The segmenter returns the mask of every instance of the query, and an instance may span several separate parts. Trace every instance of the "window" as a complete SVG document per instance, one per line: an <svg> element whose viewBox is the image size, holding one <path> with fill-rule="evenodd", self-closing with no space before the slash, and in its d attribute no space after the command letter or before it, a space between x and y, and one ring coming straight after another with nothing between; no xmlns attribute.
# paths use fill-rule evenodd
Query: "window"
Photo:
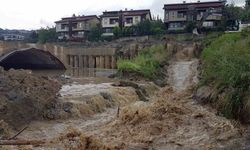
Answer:
<svg viewBox="0 0 250 150"><path fill-rule="evenodd" d="M169 14L170 13L166 12L166 20L170 19L169 18Z"/></svg>
<svg viewBox="0 0 250 150"><path fill-rule="evenodd" d="M179 28L183 27L182 24L177 22L178 23L170 23L169 26L171 28Z"/></svg>
<svg viewBox="0 0 250 150"><path fill-rule="evenodd" d="M108 24L108 18L103 18L103 24L106 24L104 25Z"/></svg>
<svg viewBox="0 0 250 150"><path fill-rule="evenodd" d="M78 32L78 35L84 35L84 32Z"/></svg>
<svg viewBox="0 0 250 150"><path fill-rule="evenodd" d="M134 22L136 24L140 23L139 22L139 18L140 17L136 16Z"/></svg>
<svg viewBox="0 0 250 150"><path fill-rule="evenodd" d="M211 21L205 21L207 22L203 22L203 27L213 27L214 25L215 24Z"/></svg>
<svg viewBox="0 0 250 150"><path fill-rule="evenodd" d="M133 22L133 18L131 16L130 18L126 18L126 23L128 24L132 24Z"/></svg>
<svg viewBox="0 0 250 150"><path fill-rule="evenodd" d="M61 29L63 29L67 28L68 25L66 24L61 24Z"/></svg>
<svg viewBox="0 0 250 150"><path fill-rule="evenodd" d="M116 18L114 19L110 19L110 24L114 24L118 23L118 19Z"/></svg>
<svg viewBox="0 0 250 150"><path fill-rule="evenodd" d="M113 33L113 29L111 28L107 28L102 31L105 33Z"/></svg>
<svg viewBox="0 0 250 150"><path fill-rule="evenodd" d="M72 28L77 28L77 23L72 23Z"/></svg>
<svg viewBox="0 0 250 150"><path fill-rule="evenodd" d="M182 11L179 11L177 14L177 18L184 18L186 13Z"/></svg>

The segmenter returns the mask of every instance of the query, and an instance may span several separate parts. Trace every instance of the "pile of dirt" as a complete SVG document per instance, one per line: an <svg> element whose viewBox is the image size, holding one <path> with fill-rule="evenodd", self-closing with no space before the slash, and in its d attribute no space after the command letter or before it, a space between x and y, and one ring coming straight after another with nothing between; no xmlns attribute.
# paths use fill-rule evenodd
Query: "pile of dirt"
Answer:
<svg viewBox="0 0 250 150"><path fill-rule="evenodd" d="M39 77L34 75L28 71L20 70L13 70L5 71L0 67L0 117L3 121L7 123L13 128L19 128L23 125L26 124L35 119L44 119L44 113L47 108L48 104L50 104L54 102L56 98L56 94L59 90L61 86L58 82L47 77Z"/></svg>

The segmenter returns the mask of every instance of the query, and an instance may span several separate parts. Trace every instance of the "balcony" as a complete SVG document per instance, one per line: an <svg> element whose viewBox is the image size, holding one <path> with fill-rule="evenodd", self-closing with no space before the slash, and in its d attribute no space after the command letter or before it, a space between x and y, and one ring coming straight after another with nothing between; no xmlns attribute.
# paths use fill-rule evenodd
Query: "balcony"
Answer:
<svg viewBox="0 0 250 150"><path fill-rule="evenodd" d="M222 15L218 14L219 15L211 15L206 18L206 20L221 20L222 19ZM203 15L197 15L197 20L201 20L202 16Z"/></svg>
<svg viewBox="0 0 250 150"><path fill-rule="evenodd" d="M176 16L170 16L164 20L167 22L174 21L186 21L187 20L187 16L180 17Z"/></svg>
<svg viewBox="0 0 250 150"><path fill-rule="evenodd" d="M117 22L113 24L107 23L109 24L103 24L104 29L105 28L107 28L112 27L110 28L114 27L118 27L119 25L119 23Z"/></svg>
<svg viewBox="0 0 250 150"><path fill-rule="evenodd" d="M56 27L56 32L68 32L69 30L69 28L67 27L63 28L59 27Z"/></svg>

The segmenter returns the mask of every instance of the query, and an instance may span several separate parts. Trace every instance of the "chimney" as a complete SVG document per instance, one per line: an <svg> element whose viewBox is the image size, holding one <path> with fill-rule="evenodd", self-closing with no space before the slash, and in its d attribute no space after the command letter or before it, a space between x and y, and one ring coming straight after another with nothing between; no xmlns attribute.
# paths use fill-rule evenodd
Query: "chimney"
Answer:
<svg viewBox="0 0 250 150"><path fill-rule="evenodd" d="M196 1L199 3L200 3L200 0Z"/></svg>
<svg viewBox="0 0 250 150"><path fill-rule="evenodd" d="M125 8L125 12L126 11L129 9Z"/></svg>
<svg viewBox="0 0 250 150"><path fill-rule="evenodd" d="M187 1L183 1L183 4L187 3L185 2Z"/></svg>

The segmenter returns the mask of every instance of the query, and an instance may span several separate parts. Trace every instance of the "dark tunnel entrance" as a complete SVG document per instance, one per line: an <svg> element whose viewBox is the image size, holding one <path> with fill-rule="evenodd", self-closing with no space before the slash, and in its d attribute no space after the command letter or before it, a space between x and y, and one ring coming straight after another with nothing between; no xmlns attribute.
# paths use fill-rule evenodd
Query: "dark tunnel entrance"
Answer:
<svg viewBox="0 0 250 150"><path fill-rule="evenodd" d="M59 70L64 70L66 69L63 63L57 58L50 53L50 52L38 49L32 48L29 49L21 50L14 51L1 57L0 60L0 66L1 66L6 70L8 70L12 68L15 69L21 69L40 70L50 69Z"/></svg>

